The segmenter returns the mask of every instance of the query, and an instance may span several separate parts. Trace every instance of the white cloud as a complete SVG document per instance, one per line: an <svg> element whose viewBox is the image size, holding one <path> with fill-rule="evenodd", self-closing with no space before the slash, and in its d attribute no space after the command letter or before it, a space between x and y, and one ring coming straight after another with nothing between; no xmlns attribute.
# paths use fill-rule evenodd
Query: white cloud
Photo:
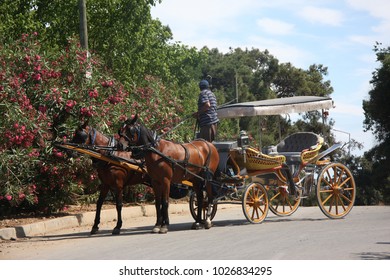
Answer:
<svg viewBox="0 0 390 280"><path fill-rule="evenodd" d="M390 1L376 0L369 0L371 1L363 0L347 0L347 3L353 8L359 10L367 11L368 13L374 17L384 19L382 20L390 21Z"/></svg>
<svg viewBox="0 0 390 280"><path fill-rule="evenodd" d="M363 116L363 110L361 104L360 106L352 104L349 102L340 102L338 101L333 97L335 104L335 108L332 109L331 112L336 113L340 115L347 116L357 116L359 117Z"/></svg>
<svg viewBox="0 0 390 280"><path fill-rule="evenodd" d="M326 8L322 8L310 6L306 6L298 13L301 17L308 21L312 23L317 23L325 25L336 26L340 26L342 23L344 19L342 12L341 12L337 10Z"/></svg>
<svg viewBox="0 0 390 280"><path fill-rule="evenodd" d="M257 36L251 36L249 39L250 45L254 48L256 48L262 51L266 49L282 63L291 62L294 66L302 68L307 68L308 65L312 64L313 59L314 55L310 51L299 48L292 45L279 40L276 40L265 37Z"/></svg>
<svg viewBox="0 0 390 280"><path fill-rule="evenodd" d="M251 0L242 0L238 1L232 0L215 0L211 1L207 0L199 0L195 1L191 0L165 0L162 4L158 5L152 9L152 15L157 15L163 23L173 24L178 29L189 29L200 30L220 28L228 29L233 28L242 15L248 12L258 9L262 6L259 2Z"/></svg>
<svg viewBox="0 0 390 280"><path fill-rule="evenodd" d="M389 43L390 25L390 1L378 0L369 0L371 1L363 0L347 0L347 2L353 9L362 11L367 12L373 17L379 20L379 22L371 27L373 32L375 32L374 37L375 35L375 40L370 42L379 41L385 43Z"/></svg>
<svg viewBox="0 0 390 280"><path fill-rule="evenodd" d="M294 29L294 25L286 22L269 18L262 18L258 20L257 21L257 25L265 32L271 34L282 35L291 34L291 33Z"/></svg>
<svg viewBox="0 0 390 280"><path fill-rule="evenodd" d="M349 41L353 42L351 43L356 43L367 46L373 48L375 41L377 41L378 38L374 36L355 35L354 35L352 35L348 37Z"/></svg>

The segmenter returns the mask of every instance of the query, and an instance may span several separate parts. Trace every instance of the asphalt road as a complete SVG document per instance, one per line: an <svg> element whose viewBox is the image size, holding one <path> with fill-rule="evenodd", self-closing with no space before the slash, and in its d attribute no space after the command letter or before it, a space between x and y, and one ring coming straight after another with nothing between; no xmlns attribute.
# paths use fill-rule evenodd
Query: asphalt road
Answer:
<svg viewBox="0 0 390 280"><path fill-rule="evenodd" d="M171 215L170 231L164 235L150 233L155 217L141 217L125 223L121 235L112 237L111 231L115 224L111 223L101 225L101 232L93 236L89 236L90 227L78 227L52 233L48 236L35 237L0 243L0 259L7 260L369 260L390 260L390 207L386 206L355 207L344 219L334 220L328 218L316 207L302 207L290 217L277 217L270 212L263 224L250 224L245 219L240 205L225 208L220 204L212 229L206 230L190 230L192 219L189 213Z"/></svg>

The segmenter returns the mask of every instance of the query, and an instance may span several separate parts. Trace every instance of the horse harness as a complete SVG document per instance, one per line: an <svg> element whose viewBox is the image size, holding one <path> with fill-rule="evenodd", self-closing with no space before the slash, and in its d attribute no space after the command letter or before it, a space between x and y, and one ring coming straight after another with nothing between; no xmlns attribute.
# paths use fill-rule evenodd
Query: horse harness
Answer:
<svg viewBox="0 0 390 280"><path fill-rule="evenodd" d="M184 177L188 174L190 174L195 177L203 181L209 181L213 177L213 173L211 172L209 168L210 160L211 157L210 152L207 155L205 165L200 165L194 164L189 161L190 160L190 156L188 150L189 149L183 145L185 144L180 144L184 150L185 152L185 156L184 160L176 160L166 155L154 147L152 146L146 149L157 154L170 163L172 167L174 170L177 166L178 167L184 170L185 172L183 176ZM199 168L201 168L206 176L206 178L188 170L188 166ZM191 142L190 144L200 153L199 149ZM206 141L202 139L197 139L205 142L210 150L209 143Z"/></svg>

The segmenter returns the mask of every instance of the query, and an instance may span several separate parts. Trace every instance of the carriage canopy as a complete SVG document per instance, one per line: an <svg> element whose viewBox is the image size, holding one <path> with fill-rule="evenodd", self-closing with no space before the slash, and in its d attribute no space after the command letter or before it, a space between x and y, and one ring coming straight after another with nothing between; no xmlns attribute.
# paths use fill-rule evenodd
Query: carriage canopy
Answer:
<svg viewBox="0 0 390 280"><path fill-rule="evenodd" d="M334 107L333 100L329 97L307 96L297 96L293 97L280 98L257 101L238 103L223 106L217 109L218 117L219 119L234 118L248 116L275 115L305 112L319 110L327 110Z"/></svg>

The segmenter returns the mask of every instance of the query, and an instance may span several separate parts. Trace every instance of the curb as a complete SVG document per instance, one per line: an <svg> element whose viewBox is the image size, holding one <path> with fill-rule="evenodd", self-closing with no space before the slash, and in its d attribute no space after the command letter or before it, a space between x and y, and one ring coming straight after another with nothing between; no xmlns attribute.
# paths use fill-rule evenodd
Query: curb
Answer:
<svg viewBox="0 0 390 280"><path fill-rule="evenodd" d="M0 239L5 240L15 240L18 238L23 238L37 236L44 236L48 233L67 228L73 228L81 226L92 226L95 218L95 211L62 217L36 223L13 227L14 228L0 228ZM122 217L123 221L137 217L152 217L156 215L154 205L142 205L138 206L122 207ZM115 207L114 209L102 210L101 215L101 224L104 223L117 220L117 213ZM189 212L189 208L188 204L178 204L170 203L169 208L170 214L176 214Z"/></svg>

